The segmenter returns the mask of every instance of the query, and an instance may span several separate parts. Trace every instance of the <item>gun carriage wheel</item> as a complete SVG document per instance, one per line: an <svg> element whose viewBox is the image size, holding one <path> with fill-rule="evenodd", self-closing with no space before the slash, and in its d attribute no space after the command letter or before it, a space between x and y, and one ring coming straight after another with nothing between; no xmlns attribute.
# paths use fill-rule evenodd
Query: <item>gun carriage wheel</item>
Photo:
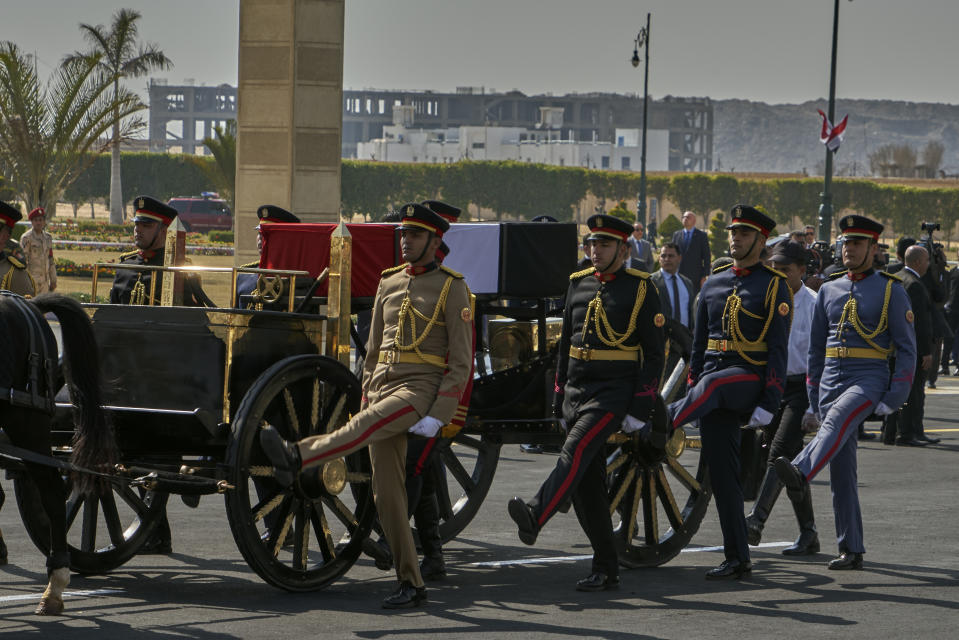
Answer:
<svg viewBox="0 0 959 640"><path fill-rule="evenodd" d="M236 544L250 567L268 583L289 591L319 590L344 574L356 560L371 529L374 516L371 467L367 448L303 473L291 488L283 488L273 480L273 470L259 446L259 428L272 424L287 440L334 431L359 410L361 398L360 383L344 365L324 356L308 355L291 357L278 362L261 374L245 395L235 415L227 457L230 483L236 488L226 493L227 515Z"/></svg>
<svg viewBox="0 0 959 640"><path fill-rule="evenodd" d="M110 489L98 495L82 495L73 489L72 482L66 478L66 516L71 569L82 574L103 574L120 566L132 558L147 541L155 525L164 515L168 494L164 492L139 491L128 485L111 485ZM25 474L18 474L13 483L19 511L30 538L43 553L48 553L50 548L50 524L41 504L36 484Z"/></svg>
<svg viewBox="0 0 959 640"><path fill-rule="evenodd" d="M680 460L684 453L690 457L684 430L680 428L673 433L664 452L657 451L639 435L618 434L611 441L613 448L607 459L610 504L620 561L625 567L660 566L675 557L689 542L698 529L706 512L711 495L707 469L700 456L693 473ZM661 425L667 420L665 403L659 398L650 420ZM664 518L668 526L663 532L660 525Z"/></svg>

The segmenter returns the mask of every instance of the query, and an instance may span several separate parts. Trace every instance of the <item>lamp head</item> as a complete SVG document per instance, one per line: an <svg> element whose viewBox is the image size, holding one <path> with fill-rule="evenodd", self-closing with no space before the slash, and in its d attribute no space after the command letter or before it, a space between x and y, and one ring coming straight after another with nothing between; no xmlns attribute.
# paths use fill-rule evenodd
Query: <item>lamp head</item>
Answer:
<svg viewBox="0 0 959 640"><path fill-rule="evenodd" d="M634 52L631 61L633 67L638 67L640 63L640 59L637 48L634 48Z"/></svg>

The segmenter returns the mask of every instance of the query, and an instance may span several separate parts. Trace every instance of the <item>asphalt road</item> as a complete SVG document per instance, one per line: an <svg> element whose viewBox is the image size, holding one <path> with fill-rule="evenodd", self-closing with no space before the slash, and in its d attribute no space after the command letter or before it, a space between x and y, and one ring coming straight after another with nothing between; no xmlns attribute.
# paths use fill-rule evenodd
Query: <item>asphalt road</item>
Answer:
<svg viewBox="0 0 959 640"><path fill-rule="evenodd" d="M533 548L520 544L506 512L506 501L514 494L531 497L556 459L551 455L527 455L514 446L504 447L492 490L476 520L447 549L448 579L429 588L429 605L409 612L391 613L380 608L380 600L395 586L393 575L376 570L364 557L336 585L315 594L288 594L264 584L244 563L232 540L221 497L206 497L195 510L172 497L169 516L175 533L172 556L139 556L108 576L72 577L63 617L40 618L31 614L45 583L44 559L28 539L18 516L10 480L1 481L10 498L0 514L0 523L10 550L10 564L0 568L0 633L5 637L102 638L393 638L493 637L507 632L523 638L745 638L842 636L848 638L954 638L959 617L959 519L956 515L959 470L959 378L947 378L927 400L927 432L944 438L941 445L917 449L860 443L859 477L867 551L865 571L829 572L824 564L836 553L827 471L815 480L813 489L823 554L794 560L779 554L798 532L785 494L769 519L762 548L753 549L753 578L737 583L705 582L703 572L723 560L713 547L722 541L712 505L690 547L663 567L624 571L619 591L583 595L572 588L576 580L589 573L589 560L570 558L590 553L573 512L553 518Z"/></svg>

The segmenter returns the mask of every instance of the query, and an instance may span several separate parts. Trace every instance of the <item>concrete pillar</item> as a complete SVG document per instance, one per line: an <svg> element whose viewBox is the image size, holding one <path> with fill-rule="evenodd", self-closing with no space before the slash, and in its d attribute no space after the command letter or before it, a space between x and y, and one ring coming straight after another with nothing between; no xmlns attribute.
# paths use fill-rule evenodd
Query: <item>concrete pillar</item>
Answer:
<svg viewBox="0 0 959 640"><path fill-rule="evenodd" d="M306 222L336 222L339 218L341 194L342 80L345 0L240 0L239 83L237 99L237 167L235 205L236 264L242 264L256 259L255 239L256 209L261 204L274 204L291 210Z"/></svg>

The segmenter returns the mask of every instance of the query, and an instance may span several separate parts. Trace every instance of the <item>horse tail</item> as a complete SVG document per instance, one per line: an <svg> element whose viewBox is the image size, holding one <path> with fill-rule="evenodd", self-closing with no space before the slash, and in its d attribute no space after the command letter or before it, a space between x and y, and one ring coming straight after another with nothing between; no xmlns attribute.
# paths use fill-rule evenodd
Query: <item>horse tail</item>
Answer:
<svg viewBox="0 0 959 640"><path fill-rule="evenodd" d="M53 293L47 293L30 300L42 313L53 312L60 322L68 383L74 405L74 420L75 430L73 444L72 462L80 467L109 472L118 461L119 455L114 433L106 412L102 407L101 378L96 339L87 313L77 301L65 295ZM75 486L83 493L103 488L93 475L77 474L74 478Z"/></svg>

